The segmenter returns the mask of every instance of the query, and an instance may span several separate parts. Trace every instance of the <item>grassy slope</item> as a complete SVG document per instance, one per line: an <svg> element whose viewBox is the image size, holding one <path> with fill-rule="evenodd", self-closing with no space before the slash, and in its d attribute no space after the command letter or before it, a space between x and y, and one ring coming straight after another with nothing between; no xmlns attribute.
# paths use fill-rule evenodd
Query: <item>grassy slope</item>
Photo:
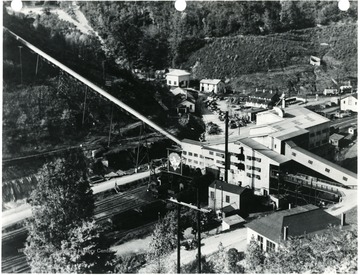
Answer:
<svg viewBox="0 0 360 275"><path fill-rule="evenodd" d="M231 78L233 87L237 90L245 90L257 88L267 88L276 87L280 89L287 89L289 80L295 83L298 91L302 85L308 91L322 90L326 86L331 84L331 78L344 78L350 76L356 76L357 64L357 24L346 24L320 27L263 36L243 36L214 39L209 41L206 46L191 55L185 66L193 66L193 73L196 78ZM314 55L323 58L323 65L319 68L315 68L308 64L310 55ZM329 45L320 45L325 42Z"/></svg>

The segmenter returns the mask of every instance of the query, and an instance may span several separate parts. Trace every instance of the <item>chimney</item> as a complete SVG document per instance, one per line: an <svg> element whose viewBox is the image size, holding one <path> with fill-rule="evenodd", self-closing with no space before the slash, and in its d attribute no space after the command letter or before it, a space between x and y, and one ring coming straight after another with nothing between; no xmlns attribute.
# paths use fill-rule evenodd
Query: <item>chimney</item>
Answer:
<svg viewBox="0 0 360 275"><path fill-rule="evenodd" d="M292 207L291 203L290 202L288 206L289 208L287 209L291 209Z"/></svg>
<svg viewBox="0 0 360 275"><path fill-rule="evenodd" d="M286 241L288 237L288 226L284 226L283 235L283 240Z"/></svg>
<svg viewBox="0 0 360 275"><path fill-rule="evenodd" d="M286 106L285 103L285 99L283 97L282 102L282 107L284 110Z"/></svg>
<svg viewBox="0 0 360 275"><path fill-rule="evenodd" d="M346 222L345 220L346 216L345 212L344 214L343 212L341 215L341 226L345 226Z"/></svg>

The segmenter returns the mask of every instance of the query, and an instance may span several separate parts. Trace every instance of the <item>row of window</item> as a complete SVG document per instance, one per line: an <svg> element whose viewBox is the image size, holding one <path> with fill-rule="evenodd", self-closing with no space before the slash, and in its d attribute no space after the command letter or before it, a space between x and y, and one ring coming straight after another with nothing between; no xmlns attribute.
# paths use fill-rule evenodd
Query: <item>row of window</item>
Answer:
<svg viewBox="0 0 360 275"><path fill-rule="evenodd" d="M247 156L247 160L254 160L258 162L261 162L261 158L254 157L250 156Z"/></svg>
<svg viewBox="0 0 360 275"><path fill-rule="evenodd" d="M261 179L260 175L250 174L252 173L247 173L247 175L246 173L247 177L251 178L255 178L259 180Z"/></svg>
<svg viewBox="0 0 360 275"><path fill-rule="evenodd" d="M170 80L168 80L168 84L171 85L172 83L172 81ZM178 82L174 81L174 85L177 85L177 83Z"/></svg>
<svg viewBox="0 0 360 275"><path fill-rule="evenodd" d="M272 242L268 240L266 240L266 252L274 251L275 249L275 243ZM259 235L258 234L257 240L259 245L262 251L263 249L264 251L263 244L264 246L263 241L263 237Z"/></svg>
<svg viewBox="0 0 360 275"><path fill-rule="evenodd" d="M248 165L246 166L248 170L254 170L258 172L261 172L261 168L253 166Z"/></svg>
<svg viewBox="0 0 360 275"><path fill-rule="evenodd" d="M325 172L330 173L330 169L329 168L325 168ZM308 162L311 166L313 163L313 161L312 160L308 160ZM348 179L348 178L344 176L343 179L345 181L349 180ZM294 152L291 153L293 154L291 155L296 156L296 153Z"/></svg>
<svg viewBox="0 0 360 275"><path fill-rule="evenodd" d="M203 158L203 156L202 155L198 155L197 153L188 152L184 151L182 152L184 156L185 155L197 157Z"/></svg>

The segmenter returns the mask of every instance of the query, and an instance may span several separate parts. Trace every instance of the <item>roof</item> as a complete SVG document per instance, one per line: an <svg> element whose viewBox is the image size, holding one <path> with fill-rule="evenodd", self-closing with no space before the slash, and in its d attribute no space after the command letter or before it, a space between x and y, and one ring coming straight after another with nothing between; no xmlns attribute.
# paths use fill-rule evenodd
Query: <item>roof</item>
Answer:
<svg viewBox="0 0 360 275"><path fill-rule="evenodd" d="M290 161L290 158L289 158L274 151L265 146L258 142L252 139L247 137L248 138L243 138L239 140L240 141L236 144L241 143L253 149L259 153L267 157L280 164Z"/></svg>
<svg viewBox="0 0 360 275"><path fill-rule="evenodd" d="M228 216L230 217L225 217L223 220L223 222L231 226L234 225L239 224L245 222L245 220L243 218L236 214L237 215Z"/></svg>
<svg viewBox="0 0 360 275"><path fill-rule="evenodd" d="M229 206L226 206L221 209L223 211L221 212L228 213L229 213L236 210L232 205L227 205Z"/></svg>
<svg viewBox="0 0 360 275"><path fill-rule="evenodd" d="M358 94L356 93L352 93L354 94L348 94L347 96L340 98L343 99L347 98L351 96L357 99L358 99Z"/></svg>
<svg viewBox="0 0 360 275"><path fill-rule="evenodd" d="M202 83L211 84L216 85L220 82L222 81L219 79L203 79L199 82Z"/></svg>
<svg viewBox="0 0 360 275"><path fill-rule="evenodd" d="M183 139L181 140L183 144L184 143L195 145L199 145L200 146L204 144L204 143L199 141L188 139L184 138L186 139Z"/></svg>
<svg viewBox="0 0 360 275"><path fill-rule="evenodd" d="M307 204L309 205L299 206L294 208L276 212L265 217L260 218L249 223L247 227L253 230L259 234L275 242L278 242L282 240L283 232L283 227L288 226L288 236L298 236L311 233L314 233L328 228L329 224L336 225L340 225L340 220L321 209L313 205Z"/></svg>
<svg viewBox="0 0 360 275"><path fill-rule="evenodd" d="M215 180L210 184L209 188L217 189L221 189L224 191L229 192L235 194L241 194L248 188L238 186L236 185L227 183L223 181L217 180Z"/></svg>
<svg viewBox="0 0 360 275"><path fill-rule="evenodd" d="M297 148L294 150L296 150L310 157L311 158L323 163L323 164L342 172L343 173L350 176L354 178L357 178L357 174L354 173L334 163L323 158L304 149L296 145L295 143L291 142L286 142L292 149Z"/></svg>
<svg viewBox="0 0 360 275"><path fill-rule="evenodd" d="M344 136L336 133L332 134L329 138L329 139L336 140L340 140L344 138Z"/></svg>
<svg viewBox="0 0 360 275"><path fill-rule="evenodd" d="M184 70L176 69L169 69L169 72L165 75L180 76L190 75L192 74Z"/></svg>
<svg viewBox="0 0 360 275"><path fill-rule="evenodd" d="M274 133L271 135L281 140L287 140L301 135L309 133L309 131L304 129L300 129L296 127L287 129L289 131L284 131L276 133Z"/></svg>

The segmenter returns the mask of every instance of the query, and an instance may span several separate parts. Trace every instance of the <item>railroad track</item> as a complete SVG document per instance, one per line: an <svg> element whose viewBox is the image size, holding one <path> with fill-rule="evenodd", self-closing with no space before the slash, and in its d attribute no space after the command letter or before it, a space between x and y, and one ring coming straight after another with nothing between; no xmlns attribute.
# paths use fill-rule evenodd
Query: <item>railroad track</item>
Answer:
<svg viewBox="0 0 360 275"><path fill-rule="evenodd" d="M27 261L25 254L21 253L21 254L15 256L7 257L2 259L2 263L1 272L4 273L31 273L31 269L30 266Z"/></svg>

